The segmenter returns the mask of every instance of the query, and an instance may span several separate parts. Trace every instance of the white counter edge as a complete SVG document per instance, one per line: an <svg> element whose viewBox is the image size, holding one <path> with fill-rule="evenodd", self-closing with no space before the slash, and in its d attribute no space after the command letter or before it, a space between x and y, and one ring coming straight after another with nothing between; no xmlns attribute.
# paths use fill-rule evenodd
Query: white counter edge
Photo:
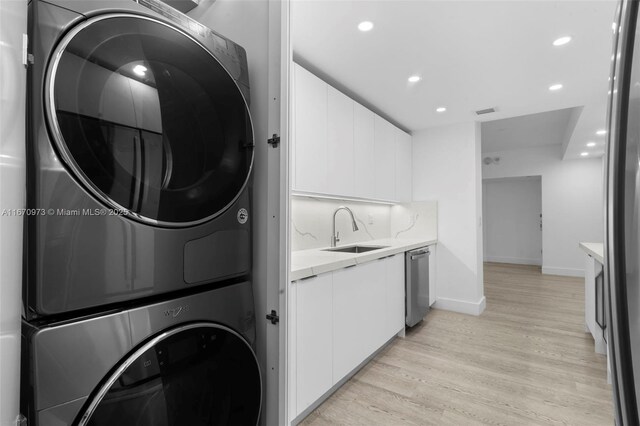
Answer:
<svg viewBox="0 0 640 426"><path fill-rule="evenodd" d="M423 240L415 241L417 240L404 241L400 239L394 241L393 245L381 249L359 254L347 253L339 253L339 259L335 259L330 261L322 261L316 264L311 263L303 266L292 269L289 277L292 282L313 276L341 269L346 267L364 263L412 250L418 248L437 244L437 239ZM351 244L349 245L360 245L364 246L381 245L385 245L389 244L390 239L383 239ZM326 248L313 250L319 252L324 252ZM308 254L312 250L304 250Z"/></svg>
<svg viewBox="0 0 640 426"><path fill-rule="evenodd" d="M604 251L602 243L598 243L580 242L579 247L584 251L591 256L596 260L602 264L604 264Z"/></svg>

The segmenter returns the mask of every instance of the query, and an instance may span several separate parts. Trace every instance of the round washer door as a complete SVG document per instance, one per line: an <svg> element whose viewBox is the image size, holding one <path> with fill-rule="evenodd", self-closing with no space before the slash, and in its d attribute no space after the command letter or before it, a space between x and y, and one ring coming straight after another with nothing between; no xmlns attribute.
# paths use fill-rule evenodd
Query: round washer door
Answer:
<svg viewBox="0 0 640 426"><path fill-rule="evenodd" d="M165 226L188 226L213 218L234 202L248 181L253 161L253 132L247 104L236 82L212 54L193 38L175 27L154 19L136 15L112 14L95 17L77 26L64 37L54 53L49 67L45 95L46 112L55 143L68 168L88 190L110 208L121 209L140 221Z"/></svg>
<svg viewBox="0 0 640 426"><path fill-rule="evenodd" d="M231 329L211 323L198 323L176 328L164 333L149 341L123 362L85 406L76 425L103 426L124 425L151 426L256 425L259 419L261 404L261 380L258 363L252 350L245 340Z"/></svg>

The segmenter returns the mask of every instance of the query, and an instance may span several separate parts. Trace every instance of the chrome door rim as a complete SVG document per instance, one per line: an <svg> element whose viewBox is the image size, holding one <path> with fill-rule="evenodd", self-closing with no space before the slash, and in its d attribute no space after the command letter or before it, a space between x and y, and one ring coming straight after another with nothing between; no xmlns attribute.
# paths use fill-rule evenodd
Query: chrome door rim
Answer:
<svg viewBox="0 0 640 426"><path fill-rule="evenodd" d="M74 159L66 145L55 114L54 85L56 75L61 57L71 40L80 32L94 23L107 19L118 18L129 18L146 20L160 24L188 38L202 49L214 60L219 64L233 82L243 101L247 115L253 138L255 139L254 129L249 107L245 96L237 82L225 67L205 46L192 36L176 26L155 18L131 13L108 13L91 18L73 27L62 39L53 52L52 57L45 76L44 104L45 114L53 135L53 139L66 165L71 169L73 177L81 182L83 187L93 196L108 207L121 211L126 211L128 216L132 217L140 222L151 225L173 228L188 227L204 223L211 220L225 212L235 203L245 190L251 177L254 159L254 154L252 150L251 159L245 180L234 198L222 208L213 214L201 219L187 222L170 222L153 219L129 210L104 194L84 173Z"/></svg>
<svg viewBox="0 0 640 426"><path fill-rule="evenodd" d="M260 417L262 402L262 377L259 364L255 353L249 344L239 333L228 327L219 324L206 322L197 322L179 326L163 332L153 338L144 344L127 357L109 377L92 399L86 410L82 414L77 423L78 426L85 426L106 394L114 383L124 372L127 368L148 350L160 342L171 336L190 329L197 328L214 328L226 331L237 337L246 345L253 357L257 369L260 386L260 398L258 410L258 422Z"/></svg>

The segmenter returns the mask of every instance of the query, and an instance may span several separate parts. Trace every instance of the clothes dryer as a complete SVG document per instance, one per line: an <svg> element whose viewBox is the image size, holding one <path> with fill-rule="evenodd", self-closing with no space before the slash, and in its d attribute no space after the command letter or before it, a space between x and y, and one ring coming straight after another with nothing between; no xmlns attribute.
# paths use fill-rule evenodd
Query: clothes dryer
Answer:
<svg viewBox="0 0 640 426"><path fill-rule="evenodd" d="M249 84L246 53L242 47L157 0L117 0L107 1L31 0L29 8L29 117L27 197L25 313L27 319L72 317L124 303L180 291L193 291L201 285L225 286L248 278L251 268L251 174L254 151L253 131L249 110Z"/></svg>

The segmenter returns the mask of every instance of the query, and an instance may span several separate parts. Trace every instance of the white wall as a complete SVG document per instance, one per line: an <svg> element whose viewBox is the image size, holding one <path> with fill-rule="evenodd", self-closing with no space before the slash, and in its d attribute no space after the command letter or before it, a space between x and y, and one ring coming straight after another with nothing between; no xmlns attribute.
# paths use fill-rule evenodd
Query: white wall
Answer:
<svg viewBox="0 0 640 426"><path fill-rule="evenodd" d="M483 290L482 237L481 221L482 201L480 158L480 126L476 123L464 123L426 129L413 134L413 197L414 201L429 200L438 200L438 232L436 292L437 298L435 307L478 315L484 310L485 302Z"/></svg>
<svg viewBox="0 0 640 426"><path fill-rule="evenodd" d="M26 70L22 63L22 34L27 32L27 1L11 1L1 0L0 5L0 210L8 209L19 209L25 207L25 116ZM22 217L1 215L0 220L0 426L14 425L19 411L20 331L22 268Z"/></svg>
<svg viewBox="0 0 640 426"><path fill-rule="evenodd" d="M579 276L584 274L583 254L578 247L579 242L602 242L604 234L603 209L603 185L602 158L567 160L561 160L561 146L544 146L517 150L487 153L482 156L501 157L500 164L483 165L483 178L495 178L540 175L542 180L543 244L542 273Z"/></svg>
<svg viewBox="0 0 640 426"><path fill-rule="evenodd" d="M280 79L279 68L275 74L270 66L270 26L269 4L268 0L205 0L188 14L200 22L244 47L247 53L251 91L251 103L250 107L254 130L254 137L256 145L254 162L253 219L254 244L253 253L253 284L256 312L257 338L257 355L261 366L265 388L262 420L262 424L277 424L278 412L279 379L278 350L278 327L272 326L265 318L265 314L272 309L278 309L278 283L268 279L267 263L270 253L277 260L278 246L268 247L268 226L273 225L269 220L268 206L269 158L269 147L266 142L272 133L280 133L279 128L269 128L270 114L279 113L280 104L269 97L270 84L278 84ZM279 50L272 55L280 55Z"/></svg>
<svg viewBox="0 0 640 426"><path fill-rule="evenodd" d="M534 265L542 265L542 233L540 225L540 215L542 211L541 188L541 181L540 176L534 177L523 177L496 179L484 179L483 184L483 225L484 261Z"/></svg>

